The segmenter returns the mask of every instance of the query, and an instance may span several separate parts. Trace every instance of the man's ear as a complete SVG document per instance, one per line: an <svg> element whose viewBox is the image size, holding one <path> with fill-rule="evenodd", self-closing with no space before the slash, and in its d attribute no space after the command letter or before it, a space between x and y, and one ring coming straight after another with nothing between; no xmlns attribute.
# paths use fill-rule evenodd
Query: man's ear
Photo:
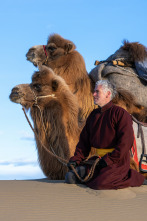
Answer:
<svg viewBox="0 0 147 221"><path fill-rule="evenodd" d="M111 96L111 92L109 91L107 91L106 99L107 98Z"/></svg>

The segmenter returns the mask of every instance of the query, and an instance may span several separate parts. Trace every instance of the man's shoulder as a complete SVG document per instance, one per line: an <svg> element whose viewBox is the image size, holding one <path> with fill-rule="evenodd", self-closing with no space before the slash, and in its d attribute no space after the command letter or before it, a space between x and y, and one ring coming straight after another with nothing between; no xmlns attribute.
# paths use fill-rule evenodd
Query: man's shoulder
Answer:
<svg viewBox="0 0 147 221"><path fill-rule="evenodd" d="M100 114L99 109L100 108L97 108L93 110L89 115L87 119L88 120L94 118L96 118L94 117L98 114Z"/></svg>
<svg viewBox="0 0 147 221"><path fill-rule="evenodd" d="M116 110L127 111L125 109L115 104L112 105L114 106L112 106L114 110Z"/></svg>
<svg viewBox="0 0 147 221"><path fill-rule="evenodd" d="M130 112L128 112L123 108L114 104L113 103L112 110L113 112L120 115L125 115L129 117L130 119L131 115L128 113Z"/></svg>
<svg viewBox="0 0 147 221"><path fill-rule="evenodd" d="M95 109L89 114L88 118L90 118L96 114L98 110L98 108Z"/></svg>

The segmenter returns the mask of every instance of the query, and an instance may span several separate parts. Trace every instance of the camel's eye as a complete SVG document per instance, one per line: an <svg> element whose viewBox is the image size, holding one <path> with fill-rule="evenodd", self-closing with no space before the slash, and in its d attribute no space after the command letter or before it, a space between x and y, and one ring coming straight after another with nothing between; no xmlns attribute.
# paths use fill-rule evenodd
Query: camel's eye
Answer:
<svg viewBox="0 0 147 221"><path fill-rule="evenodd" d="M39 92L40 90L41 92L41 86L42 88L41 84L34 84L32 85L35 90Z"/></svg>
<svg viewBox="0 0 147 221"><path fill-rule="evenodd" d="M50 46L49 45L48 50L52 51L52 52L56 50L56 47Z"/></svg>
<svg viewBox="0 0 147 221"><path fill-rule="evenodd" d="M52 83L52 89L53 91L57 91L58 86L58 82L55 80L53 80Z"/></svg>
<svg viewBox="0 0 147 221"><path fill-rule="evenodd" d="M47 45L47 49L52 52L56 50L57 48L55 44L53 43L49 43L51 44Z"/></svg>

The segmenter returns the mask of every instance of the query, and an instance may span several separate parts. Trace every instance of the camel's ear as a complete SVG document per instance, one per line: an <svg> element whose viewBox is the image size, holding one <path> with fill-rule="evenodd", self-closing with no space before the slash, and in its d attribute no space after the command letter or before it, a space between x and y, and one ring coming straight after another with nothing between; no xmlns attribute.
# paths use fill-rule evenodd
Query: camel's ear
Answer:
<svg viewBox="0 0 147 221"><path fill-rule="evenodd" d="M74 44L72 43L66 43L64 47L66 52L68 53L72 51L76 48Z"/></svg>
<svg viewBox="0 0 147 221"><path fill-rule="evenodd" d="M52 83L52 90L55 92L57 90L58 86L58 82L55 80L53 80Z"/></svg>

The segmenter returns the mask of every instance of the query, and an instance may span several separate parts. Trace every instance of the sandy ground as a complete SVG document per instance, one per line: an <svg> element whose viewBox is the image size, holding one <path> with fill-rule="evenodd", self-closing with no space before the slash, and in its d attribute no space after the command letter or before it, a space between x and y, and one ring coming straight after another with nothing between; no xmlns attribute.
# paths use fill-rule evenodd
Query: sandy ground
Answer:
<svg viewBox="0 0 147 221"><path fill-rule="evenodd" d="M20 181L16 180L12 181L0 181L0 221L18 221L16 220L22 221L26 220L43 221L47 220L54 221L96 221L131 221L147 221L147 186L143 186L139 187L129 188L118 190L93 190L86 187L82 185L73 185L65 184L64 181L52 181L45 179L36 180Z"/></svg>

